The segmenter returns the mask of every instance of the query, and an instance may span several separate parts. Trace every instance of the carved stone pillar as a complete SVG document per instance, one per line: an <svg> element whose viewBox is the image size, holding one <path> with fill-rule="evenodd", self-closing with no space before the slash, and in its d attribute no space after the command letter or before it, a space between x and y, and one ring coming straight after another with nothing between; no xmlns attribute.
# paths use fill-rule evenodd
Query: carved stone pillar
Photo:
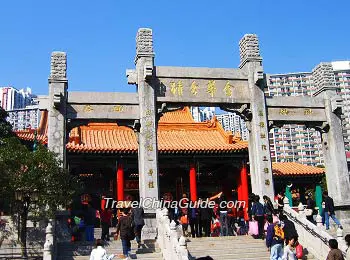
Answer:
<svg viewBox="0 0 350 260"><path fill-rule="evenodd" d="M159 199L158 178L158 156L157 139L156 100L154 78L154 62L153 43L152 30L147 28L142 28L138 30L136 38L136 56L135 60L136 66L136 82L138 91L140 111L140 122L141 126L139 134L138 164L139 168L139 185L140 199L151 198ZM145 220L146 224L143 229L144 239L156 237L155 209L145 208L146 216Z"/></svg>
<svg viewBox="0 0 350 260"><path fill-rule="evenodd" d="M325 161L327 185L329 195L333 198L336 206L350 206L350 185L344 144L342 132L341 118L340 118L342 102L341 98L336 93L336 85L333 70L331 63L321 63L315 67L312 73L315 85L318 89L314 96L322 95L325 101L325 111L328 125L324 124L325 126L322 135L322 143Z"/></svg>
<svg viewBox="0 0 350 260"><path fill-rule="evenodd" d="M48 149L56 153L62 161L64 167L66 164L66 151L65 147L66 143L66 112L67 94L68 82L66 77L67 63L66 53L62 52L53 52L51 55L51 67L49 79L49 87L48 130Z"/></svg>
<svg viewBox="0 0 350 260"><path fill-rule="evenodd" d="M272 198L274 195L270 150L268 136L268 127L266 103L264 92L264 78L262 64L262 58L260 55L259 44L257 36L253 34L247 34L241 39L239 44L240 50L240 60L241 58L240 68L246 72L248 76L248 83L251 100L250 109L252 116L250 124L249 149L249 158L252 188L252 192L261 196L266 195Z"/></svg>

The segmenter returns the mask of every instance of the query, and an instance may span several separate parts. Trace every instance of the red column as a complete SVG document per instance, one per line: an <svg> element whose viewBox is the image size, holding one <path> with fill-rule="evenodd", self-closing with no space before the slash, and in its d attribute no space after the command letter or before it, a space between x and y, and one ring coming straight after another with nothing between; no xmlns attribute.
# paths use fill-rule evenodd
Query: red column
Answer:
<svg viewBox="0 0 350 260"><path fill-rule="evenodd" d="M248 183L247 168L245 162L244 162L242 166L240 174L241 184L241 191L242 195L241 196L241 200L245 202L245 207L244 211L245 215L245 219L248 219L248 195L249 197L248 190Z"/></svg>
<svg viewBox="0 0 350 260"><path fill-rule="evenodd" d="M123 201L124 199L124 174L123 167L122 163L118 163L117 168L117 174L116 179L117 177L117 200L119 201Z"/></svg>
<svg viewBox="0 0 350 260"><path fill-rule="evenodd" d="M196 173L195 164L191 164L190 167L190 197L191 201L196 201L197 199L197 188L196 177Z"/></svg>
<svg viewBox="0 0 350 260"><path fill-rule="evenodd" d="M101 210L105 209L106 201L104 198L106 197L104 196L102 196L101 201Z"/></svg>
<svg viewBox="0 0 350 260"><path fill-rule="evenodd" d="M242 187L241 178L240 174L237 174L236 178L237 186L238 200L241 201L242 199Z"/></svg>

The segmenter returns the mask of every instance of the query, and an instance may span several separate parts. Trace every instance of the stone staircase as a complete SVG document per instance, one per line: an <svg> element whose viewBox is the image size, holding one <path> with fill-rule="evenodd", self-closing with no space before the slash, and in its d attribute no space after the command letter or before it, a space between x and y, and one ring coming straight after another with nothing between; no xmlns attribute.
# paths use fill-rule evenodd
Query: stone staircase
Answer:
<svg viewBox="0 0 350 260"><path fill-rule="evenodd" d="M245 260L269 260L270 257L265 244L265 240L255 239L250 236L230 236L226 237L213 237L193 238L189 238L189 241L187 243L187 247L190 255L190 259L196 259L200 257L210 256L215 260L232 260L236 259ZM304 251L304 259L317 259L305 250Z"/></svg>
<svg viewBox="0 0 350 260"><path fill-rule="evenodd" d="M58 242L57 249L57 260L88 260L91 252L94 247L93 243L84 241L74 242L68 242ZM156 260L160 260L164 258L162 258L162 254L159 249L155 240L149 240L143 241L142 247L138 250L136 240L131 241L131 254L128 259ZM122 247L120 238L116 242L111 235L111 241L106 242L105 247L108 255L114 254L116 256L112 259L123 259L118 256L122 255ZM96 228L94 234L95 232L95 238L100 238L101 234L101 229ZM111 228L110 231L114 231Z"/></svg>
<svg viewBox="0 0 350 260"><path fill-rule="evenodd" d="M188 250L192 259L196 259L200 257L210 256L215 260L229 260L237 259L244 260L257 260L255 259L264 260L269 260L270 258L265 244L265 240L255 239L250 236L228 236L226 237L213 237L193 238L189 238L187 245Z"/></svg>

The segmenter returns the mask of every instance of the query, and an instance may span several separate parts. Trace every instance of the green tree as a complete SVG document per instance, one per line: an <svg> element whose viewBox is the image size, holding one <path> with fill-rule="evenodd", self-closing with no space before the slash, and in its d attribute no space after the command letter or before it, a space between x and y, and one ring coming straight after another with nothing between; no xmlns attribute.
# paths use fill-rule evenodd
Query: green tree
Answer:
<svg viewBox="0 0 350 260"><path fill-rule="evenodd" d="M26 220L29 214L40 219L53 217L60 206L65 206L71 199L79 187L78 180L71 175L61 166L62 164L54 153L50 151L40 144L34 152L30 149L21 143L19 139L12 133L11 126L5 120L7 114L0 110L0 167L0 198L5 198L13 206L18 204L15 199L15 192L21 190L23 194L27 194L28 202L28 207L24 210L25 206L21 207L12 207L13 214L21 214L21 241L25 246L26 240ZM39 199L34 203L30 203L30 194L35 190Z"/></svg>

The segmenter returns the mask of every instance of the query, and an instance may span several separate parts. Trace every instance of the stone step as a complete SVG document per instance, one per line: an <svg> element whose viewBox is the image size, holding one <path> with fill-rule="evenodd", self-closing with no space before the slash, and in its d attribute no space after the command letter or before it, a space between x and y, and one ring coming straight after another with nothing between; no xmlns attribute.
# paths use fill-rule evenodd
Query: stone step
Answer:
<svg viewBox="0 0 350 260"><path fill-rule="evenodd" d="M163 260L162 255L163 254L158 253L153 253L155 254L135 255L131 255L131 257L129 257L130 260L133 259L152 260ZM74 256L70 257L58 257L57 260L89 260L90 258L90 256ZM112 259L115 260L122 259L117 256L116 256Z"/></svg>
<svg viewBox="0 0 350 260"><path fill-rule="evenodd" d="M73 259L81 260L88 259L94 246L92 242L79 241L77 242L62 242L58 244L58 255L57 260L75 260ZM131 243L131 253L132 259L157 260L162 259L162 255L159 249L155 240L144 240L142 246L139 250L137 247L137 243L134 239ZM122 254L122 245L120 240L113 240L105 243L105 248L109 255L112 254L116 255L114 259L119 259L118 256Z"/></svg>
<svg viewBox="0 0 350 260"><path fill-rule="evenodd" d="M249 250L249 252L254 253L261 252L262 250L266 250L266 247L254 248L226 248L224 249L220 247L221 248L214 248L206 249L206 251L204 252L211 253L222 253L223 251L226 253L234 253L232 254L239 253L243 253ZM197 253L199 253L203 252L203 246L202 248L198 247L199 248L188 248L189 251L194 254L197 255Z"/></svg>
<svg viewBox="0 0 350 260"><path fill-rule="evenodd" d="M209 256L215 259L248 259L260 259L265 260L269 259L269 254L265 245L265 241L259 239L255 239L249 236L239 236L233 237L214 237L196 238L192 238L188 239L187 247L190 254L194 259L201 257Z"/></svg>
<svg viewBox="0 0 350 260"><path fill-rule="evenodd" d="M270 257L268 256L262 256L258 255L254 256L241 256L243 255L236 256L227 255L223 256L216 257L210 256L215 260L270 260ZM192 260L199 258L200 257L195 257L197 258L189 258ZM204 257L208 255L203 255Z"/></svg>

